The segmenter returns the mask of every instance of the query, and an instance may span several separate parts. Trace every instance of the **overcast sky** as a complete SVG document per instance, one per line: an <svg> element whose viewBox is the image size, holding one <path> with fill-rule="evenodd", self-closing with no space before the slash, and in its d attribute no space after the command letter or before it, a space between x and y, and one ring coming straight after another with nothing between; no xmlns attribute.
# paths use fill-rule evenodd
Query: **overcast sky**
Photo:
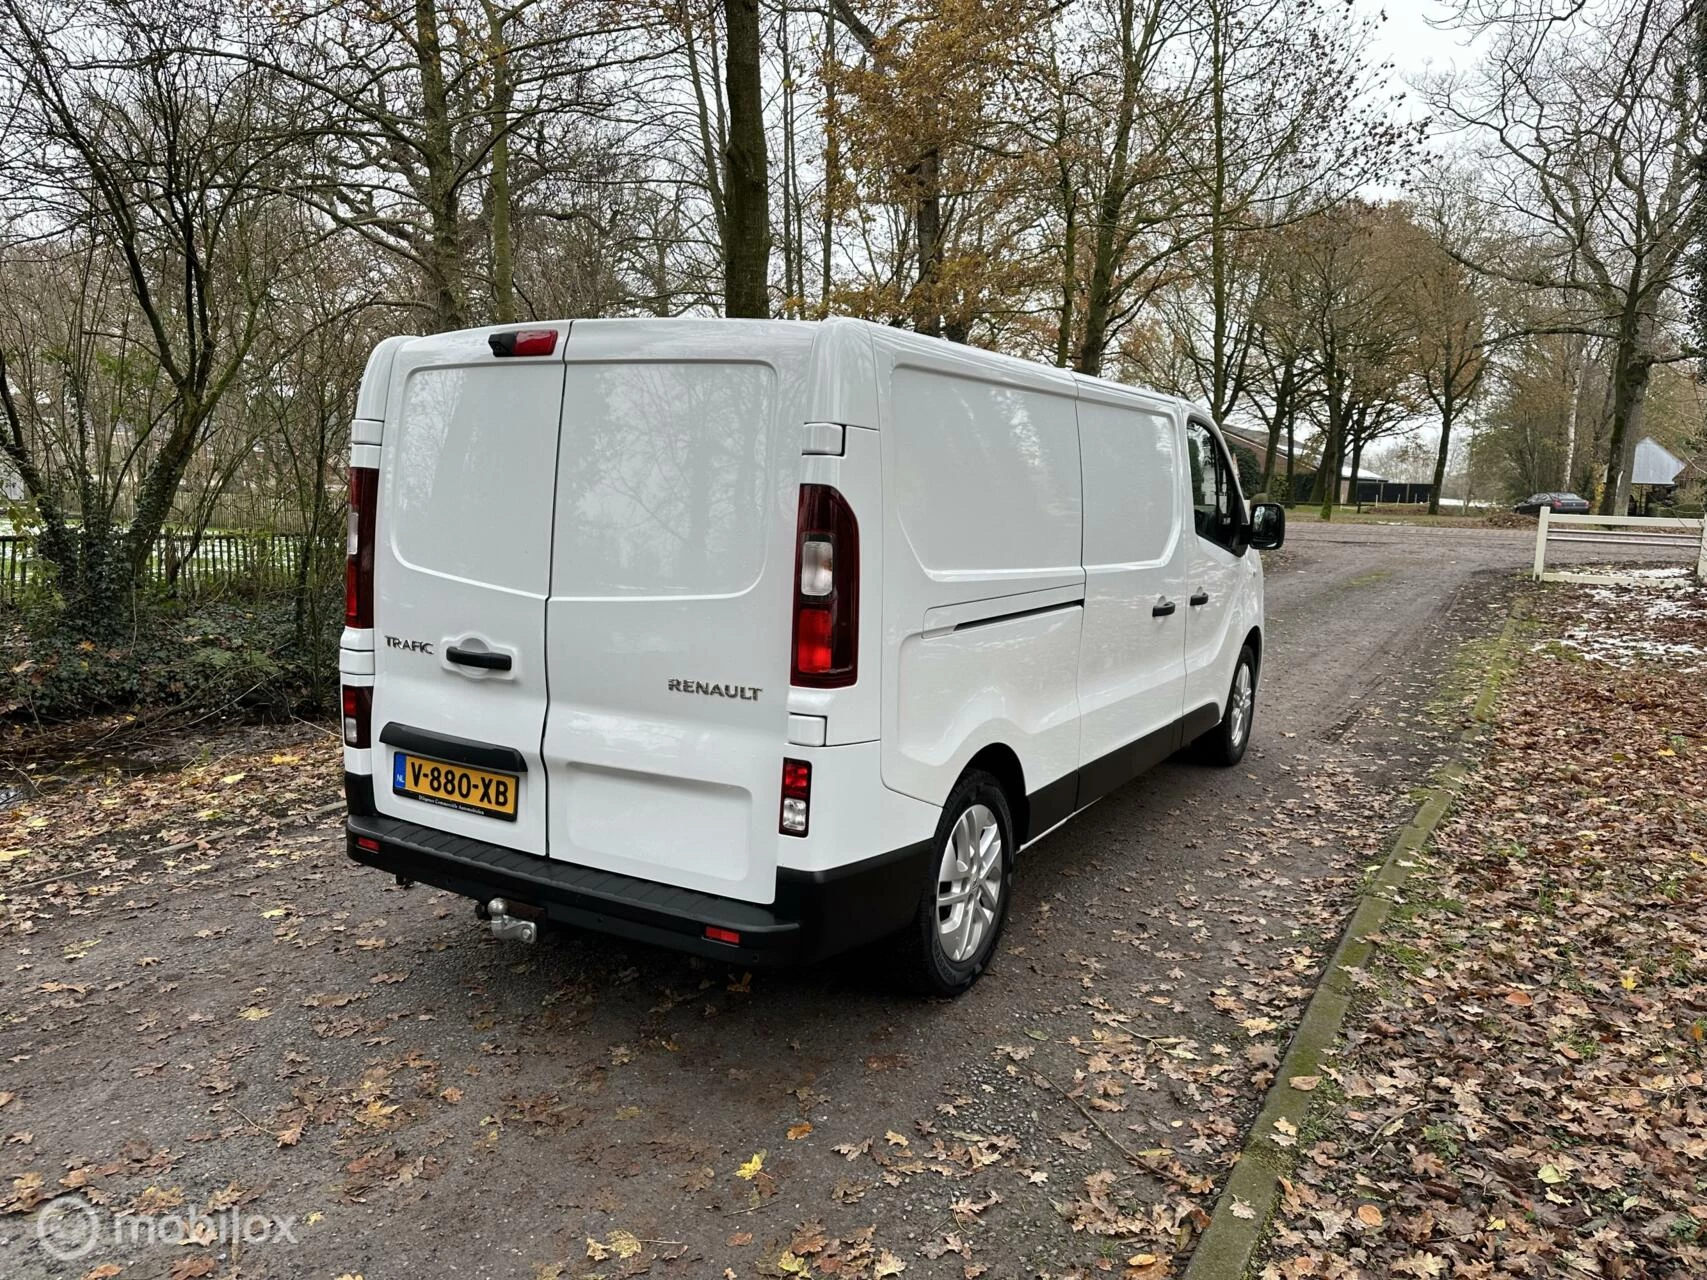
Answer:
<svg viewBox="0 0 1707 1280"><path fill-rule="evenodd" d="M1462 31L1430 25L1430 20L1439 23L1452 17L1456 6L1434 0L1392 0L1384 4L1376 0L1355 0L1356 8L1367 14L1386 13L1386 20L1378 29L1372 51L1378 59L1394 63L1391 74L1395 88L1407 87L1405 82L1429 70L1442 71L1453 66L1464 69L1475 59Z"/></svg>

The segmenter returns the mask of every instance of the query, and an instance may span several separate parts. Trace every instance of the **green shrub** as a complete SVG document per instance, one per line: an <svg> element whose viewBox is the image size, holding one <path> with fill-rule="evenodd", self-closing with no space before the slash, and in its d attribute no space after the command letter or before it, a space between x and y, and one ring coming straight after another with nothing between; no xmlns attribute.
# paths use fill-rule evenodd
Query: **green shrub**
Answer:
<svg viewBox="0 0 1707 1280"><path fill-rule="evenodd" d="M139 597L129 626L112 638L91 639L62 614L45 594L0 614L0 715L56 722L99 711L170 704L280 716L325 710L335 695L341 604L329 594L316 610L322 624L299 631L293 599L287 594L237 602L180 603L156 597Z"/></svg>

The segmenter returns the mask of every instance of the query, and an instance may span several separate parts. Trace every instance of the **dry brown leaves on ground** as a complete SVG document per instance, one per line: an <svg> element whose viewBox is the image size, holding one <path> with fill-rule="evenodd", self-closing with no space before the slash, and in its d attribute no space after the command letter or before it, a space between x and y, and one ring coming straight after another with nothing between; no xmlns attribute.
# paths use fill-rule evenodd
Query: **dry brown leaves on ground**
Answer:
<svg viewBox="0 0 1707 1280"><path fill-rule="evenodd" d="M1264 1280L1529 1276L1692 1277L1707 1275L1707 1101L1702 1089L1707 983L1707 696L1678 653L1707 637L1707 591L1600 590L1554 590L1534 606L1541 635L1507 685L1487 753L1387 930L1370 1002L1350 1020L1345 1051L1316 1094L1330 1105L1288 1186L1270 1244Z"/></svg>

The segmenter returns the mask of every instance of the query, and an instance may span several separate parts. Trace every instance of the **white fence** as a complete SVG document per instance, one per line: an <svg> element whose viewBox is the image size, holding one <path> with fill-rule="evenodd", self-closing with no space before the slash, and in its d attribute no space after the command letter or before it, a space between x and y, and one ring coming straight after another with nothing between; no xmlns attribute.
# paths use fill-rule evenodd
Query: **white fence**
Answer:
<svg viewBox="0 0 1707 1280"><path fill-rule="evenodd" d="M1533 576L1535 580L1623 585L1641 585L1652 582L1652 577L1613 570L1546 570L1548 546L1561 547L1574 546L1592 547L1596 559L1643 559L1659 549L1670 553L1663 558L1674 563L1694 552L1696 581L1707 581L1707 522L1700 518L1579 515L1555 514L1545 507L1539 513Z"/></svg>

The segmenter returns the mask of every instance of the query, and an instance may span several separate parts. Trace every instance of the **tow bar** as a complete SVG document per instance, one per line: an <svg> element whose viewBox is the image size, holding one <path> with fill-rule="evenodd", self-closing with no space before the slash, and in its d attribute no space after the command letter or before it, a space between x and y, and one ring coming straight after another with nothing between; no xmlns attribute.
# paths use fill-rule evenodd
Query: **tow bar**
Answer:
<svg viewBox="0 0 1707 1280"><path fill-rule="evenodd" d="M509 905L503 898L494 898L484 905L483 915L489 920L493 936L501 940L533 944L538 940L538 925L533 921L508 915Z"/></svg>

